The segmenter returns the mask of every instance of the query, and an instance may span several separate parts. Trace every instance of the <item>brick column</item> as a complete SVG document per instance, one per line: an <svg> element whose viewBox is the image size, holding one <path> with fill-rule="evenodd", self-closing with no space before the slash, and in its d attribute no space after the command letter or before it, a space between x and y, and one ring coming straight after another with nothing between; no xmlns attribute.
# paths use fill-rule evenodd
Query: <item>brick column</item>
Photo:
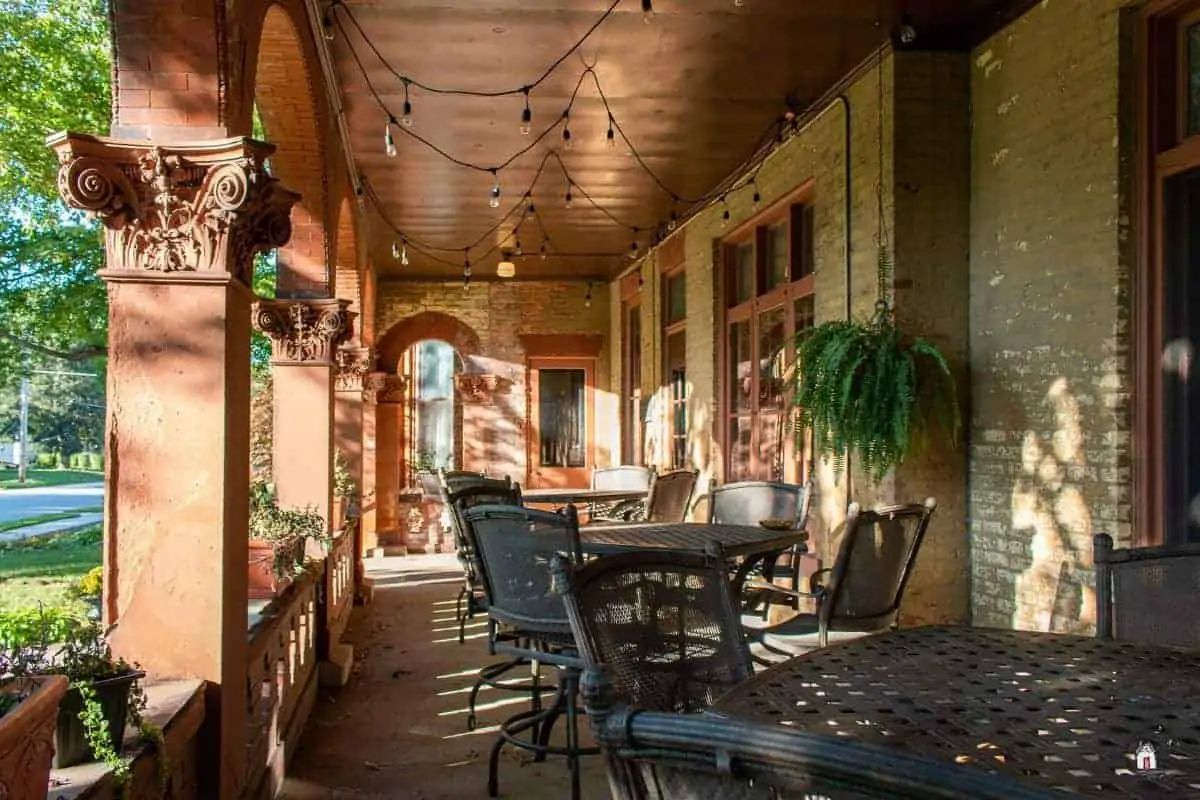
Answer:
<svg viewBox="0 0 1200 800"><path fill-rule="evenodd" d="M49 141L60 161L59 188L67 203L100 219L104 225L109 306L103 616L116 654L140 663L153 678L199 678L208 681L206 744L214 755L209 793L239 797L245 775L247 649L246 624L248 513L250 272L253 253L284 244L290 235L289 212L297 198L268 175L262 164L274 148L243 138L166 146L64 133Z"/></svg>
<svg viewBox="0 0 1200 800"><path fill-rule="evenodd" d="M399 473L399 453L402 442L401 421L406 391L406 381L403 377L382 373L371 373L371 385L374 389L373 413L375 452L374 500L375 512L373 535L375 548L397 547L402 544L397 507L397 497L403 478Z"/></svg>
<svg viewBox="0 0 1200 800"><path fill-rule="evenodd" d="M347 311L348 301L331 299L290 299L260 300L255 307L254 324L272 340L274 390L273 477L280 507L315 507L331 527L333 474L335 354L338 346L349 337L352 315Z"/></svg>
<svg viewBox="0 0 1200 800"><path fill-rule="evenodd" d="M370 367L372 356L370 349L350 346L339 348L336 355L337 371L335 382L335 396L334 417L336 450L342 454L348 471L359 493L359 498L354 503L356 512L361 516L363 505L363 435L364 379ZM363 555L361 518L356 528L355 556L356 560L355 575L356 585L361 587L363 574L362 556Z"/></svg>

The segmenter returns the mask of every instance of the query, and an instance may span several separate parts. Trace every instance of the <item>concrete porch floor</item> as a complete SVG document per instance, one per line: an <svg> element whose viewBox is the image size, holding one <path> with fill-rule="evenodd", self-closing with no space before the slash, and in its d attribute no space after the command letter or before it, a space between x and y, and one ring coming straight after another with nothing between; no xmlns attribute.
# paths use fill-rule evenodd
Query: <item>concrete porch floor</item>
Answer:
<svg viewBox="0 0 1200 800"><path fill-rule="evenodd" d="M422 800L487 797L487 762L499 722L527 706L527 694L486 690L480 693L477 731L466 730L467 697L478 668L499 659L487 654L485 620L479 616L467 629L467 641L459 645L453 605L461 582L461 570L452 554L369 559L366 564L375 588L373 604L355 610L346 639L354 647L356 660L350 685L333 693L322 688L307 730L293 759L281 797L296 800L324 798L411 798ZM530 763L529 754L506 747L500 758L499 786L502 797L556 800L570 796L565 758L552 756L542 763ZM594 756L582 759L584 800L610 797L601 759ZM564 720L559 721L556 738L560 740ZM583 718L584 741L590 741Z"/></svg>

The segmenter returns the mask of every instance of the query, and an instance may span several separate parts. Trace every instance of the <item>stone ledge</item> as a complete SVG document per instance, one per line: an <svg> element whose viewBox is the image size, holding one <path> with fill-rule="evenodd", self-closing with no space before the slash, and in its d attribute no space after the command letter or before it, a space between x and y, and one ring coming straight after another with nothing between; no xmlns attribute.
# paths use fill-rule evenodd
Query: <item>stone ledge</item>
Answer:
<svg viewBox="0 0 1200 800"><path fill-rule="evenodd" d="M204 718L204 681L190 679L146 683L147 706L143 715L145 720L161 728L170 772L169 783L174 791L170 796L197 796L195 758L198 733ZM111 771L102 763L90 763L53 771L46 800L116 800L122 796L122 790L113 782ZM155 745L139 741L138 731L127 728L123 751L124 755L134 755L129 797L159 797L159 752Z"/></svg>

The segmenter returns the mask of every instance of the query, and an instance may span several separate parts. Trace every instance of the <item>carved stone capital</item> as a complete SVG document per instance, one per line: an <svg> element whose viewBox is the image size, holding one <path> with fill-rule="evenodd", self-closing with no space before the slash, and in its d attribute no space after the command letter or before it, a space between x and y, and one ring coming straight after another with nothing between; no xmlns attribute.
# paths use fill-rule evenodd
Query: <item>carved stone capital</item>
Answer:
<svg viewBox="0 0 1200 800"><path fill-rule="evenodd" d="M349 301L331 298L327 299L263 299L254 305L253 318L255 327L271 339L274 364L335 364L334 358L338 347L351 336L353 313L348 311Z"/></svg>
<svg viewBox="0 0 1200 800"><path fill-rule="evenodd" d="M462 373L454 375L454 381L458 399L465 404L490 404L493 400L493 395L507 388L509 382L500 376L493 374L467 373Z"/></svg>
<svg viewBox="0 0 1200 800"><path fill-rule="evenodd" d="M404 402L408 382L406 377L380 372L373 372L368 374L364 380L364 401L382 404L398 404Z"/></svg>
<svg viewBox="0 0 1200 800"><path fill-rule="evenodd" d="M290 210L300 196L283 187L265 171L264 161L275 149L266 143L242 138L166 146L71 133L55 135L48 141L59 160L58 189L66 203L99 219L105 225L108 277L127 277L129 273L142 273L142 277L178 277L179 273L227 274L250 285L253 254L285 245L291 235Z"/></svg>
<svg viewBox="0 0 1200 800"><path fill-rule="evenodd" d="M339 392L364 392L364 379L370 369L373 359L373 354L370 348L343 346L336 351L335 360L337 368L335 390Z"/></svg>

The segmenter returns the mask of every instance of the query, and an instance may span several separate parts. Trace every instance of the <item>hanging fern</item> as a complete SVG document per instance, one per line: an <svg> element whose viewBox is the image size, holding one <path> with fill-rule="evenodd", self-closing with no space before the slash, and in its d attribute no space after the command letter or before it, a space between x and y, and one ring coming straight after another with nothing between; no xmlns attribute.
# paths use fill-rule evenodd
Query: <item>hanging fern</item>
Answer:
<svg viewBox="0 0 1200 800"><path fill-rule="evenodd" d="M815 456L832 461L836 476L844 470L846 453L856 454L864 471L877 482L906 457L914 445L927 435L927 417L932 412L944 434L956 444L961 423L954 380L942 353L927 340L906 338L896 327L886 301L881 301L874 319L867 324L833 320L797 334L794 385L799 428L811 431ZM881 274L887 266L881 253Z"/></svg>

